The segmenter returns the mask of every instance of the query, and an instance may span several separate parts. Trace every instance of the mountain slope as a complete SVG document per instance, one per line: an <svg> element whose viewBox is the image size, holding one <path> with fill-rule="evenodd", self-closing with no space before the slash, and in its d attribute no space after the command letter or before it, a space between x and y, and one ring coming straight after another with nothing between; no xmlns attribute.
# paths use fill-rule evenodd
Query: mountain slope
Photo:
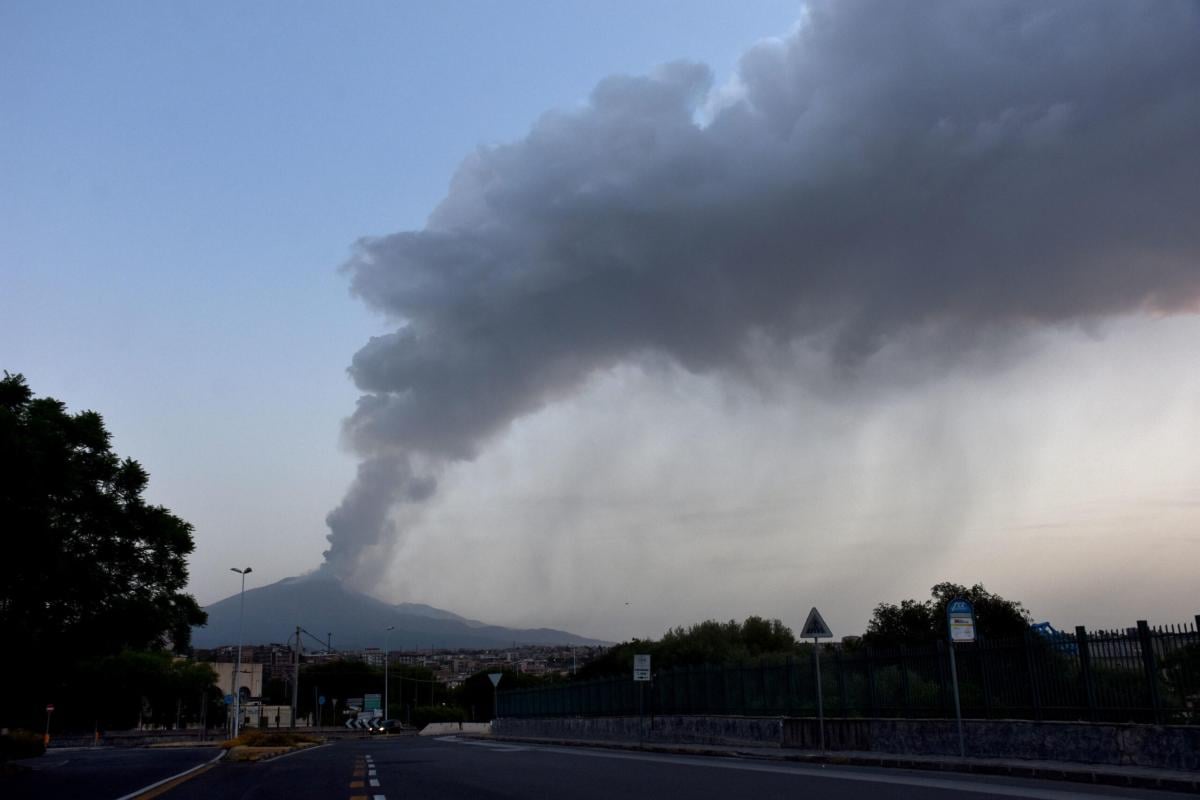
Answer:
<svg viewBox="0 0 1200 800"><path fill-rule="evenodd" d="M330 632L334 649L354 649L384 646L385 631L390 625L396 628L386 635L389 649L450 648L499 648L522 644L601 645L601 641L551 629L512 629L483 623L423 604L405 603L394 606L346 587L336 580L318 576L285 579L274 584L246 590L242 642L246 644L283 643L299 625L323 641ZM234 595L207 606L208 625L193 629L193 646L208 647L238 643L239 595ZM317 646L307 638L305 648Z"/></svg>

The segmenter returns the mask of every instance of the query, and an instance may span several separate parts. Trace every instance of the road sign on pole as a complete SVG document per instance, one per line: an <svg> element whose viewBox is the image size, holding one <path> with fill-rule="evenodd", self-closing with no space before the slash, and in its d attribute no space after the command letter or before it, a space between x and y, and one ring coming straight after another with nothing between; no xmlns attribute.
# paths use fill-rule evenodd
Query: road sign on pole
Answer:
<svg viewBox="0 0 1200 800"><path fill-rule="evenodd" d="M651 679L651 656L648 654L634 654L633 679L636 682L649 682Z"/></svg>
<svg viewBox="0 0 1200 800"><path fill-rule="evenodd" d="M234 701L234 694L226 694L223 699L225 705L232 705Z"/></svg>
<svg viewBox="0 0 1200 800"><path fill-rule="evenodd" d="M947 616L950 646L949 654L960 751L960 757L965 757L965 745L955 651L957 643L970 643L976 641L975 622L972 603L963 598L956 598L947 605Z"/></svg>
<svg viewBox="0 0 1200 800"><path fill-rule="evenodd" d="M493 721L498 717L498 685L503 675L500 671L493 673L489 673L488 676L493 686Z"/></svg>
<svg viewBox="0 0 1200 800"><path fill-rule="evenodd" d="M820 749L824 751L825 745L823 710L823 694L821 682L819 638L833 638L833 633L816 607L812 607L801 631L800 638L813 638L814 664L816 700L818 715Z"/></svg>

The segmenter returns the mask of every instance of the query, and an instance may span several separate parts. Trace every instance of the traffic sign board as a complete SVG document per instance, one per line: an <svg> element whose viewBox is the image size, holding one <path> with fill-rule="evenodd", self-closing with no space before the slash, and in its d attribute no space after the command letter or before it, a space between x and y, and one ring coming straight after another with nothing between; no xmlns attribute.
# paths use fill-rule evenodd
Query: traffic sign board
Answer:
<svg viewBox="0 0 1200 800"><path fill-rule="evenodd" d="M495 673L489 673L488 676L493 686L493 687L497 687L502 677L502 673L497 672Z"/></svg>
<svg viewBox="0 0 1200 800"><path fill-rule="evenodd" d="M318 703L318 705L322 706L326 704L326 697L324 696L319 696Z"/></svg>
<svg viewBox="0 0 1200 800"><path fill-rule="evenodd" d="M46 712L49 713L54 711L56 707L52 704L48 704L46 707Z"/></svg>
<svg viewBox="0 0 1200 800"><path fill-rule="evenodd" d="M810 638L814 639L827 638L832 638L833 634L816 607L813 607L810 611L798 638L805 639Z"/></svg>
<svg viewBox="0 0 1200 800"><path fill-rule="evenodd" d="M956 598L948 604L947 609L948 624L951 643L961 642L965 643L974 642L976 638L975 623L973 608L970 602L963 598Z"/></svg>
<svg viewBox="0 0 1200 800"><path fill-rule="evenodd" d="M234 701L234 694L226 694L223 699L225 705L232 705Z"/></svg>
<svg viewBox="0 0 1200 800"><path fill-rule="evenodd" d="M651 680L651 656L648 654L634 654L633 680L636 682L647 682Z"/></svg>

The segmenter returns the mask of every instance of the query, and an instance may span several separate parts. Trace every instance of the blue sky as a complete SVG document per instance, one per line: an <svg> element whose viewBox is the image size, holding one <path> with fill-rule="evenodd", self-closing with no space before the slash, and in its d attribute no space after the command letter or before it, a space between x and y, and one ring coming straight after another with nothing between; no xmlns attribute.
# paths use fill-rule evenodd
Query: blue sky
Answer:
<svg viewBox="0 0 1200 800"><path fill-rule="evenodd" d="M358 395L343 373L354 351L385 326L352 298L338 268L358 237L423 226L462 158L477 146L516 138L549 107L572 108L607 74L645 72L664 60L692 57L728 75L742 50L760 38L786 32L795 20L796 2L698 4L685 2L523 3L72 3L10 2L0 7L0 120L0 351L6 369L25 373L35 391L104 413L120 452L141 459L152 474L152 495L198 525L194 586L205 601L224 595L226 587L207 574L232 558L232 544L280 539L279 527L308 523L310 545L353 472L353 461L338 449L338 426ZM320 556L312 549L266 575L280 577ZM250 545L247 559L265 561L280 548Z"/></svg>
<svg viewBox="0 0 1200 800"><path fill-rule="evenodd" d="M520 140L549 109L581 109L597 82L612 74L643 75L680 58L709 65L719 89L733 77L742 54L765 37L788 37L802 12L798 2L76 3L13 0L0 6L0 365L25 374L34 390L104 414L119 452L139 459L151 474L150 495L197 526L191 588L206 603L238 588L229 566L251 564L263 583L318 567L327 531L323 517L343 498L357 461L339 445L339 427L359 396L345 370L368 338L395 329L349 295L349 275L339 271L359 237L422 229L462 160L479 147ZM375 592L388 599L426 602L499 623L553 625L608 638L659 633L667 625L761 613L798 625L822 596L845 601L824 613L839 634L860 628L876 601L919 595L939 579L980 580L1064 623L1127 624L1138 614L1186 618L1189 575L1172 565L1196 562L1200 460L1185 447L1200 430L1200 389L1189 362L1196 317L1128 314L1049 326L982 366L872 394L872 381L892 385L896 374L936 372L933 362L877 359L852 398L803 380L760 379L754 392L716 374L625 363L594 373L579 392L512 423L475 461L451 465ZM1129 541L1129 529L1155 530L1157 553L1178 553L1160 574L1102 598L1097 585L1158 567ZM1082 541L1096 569L1053 586L1038 563L1077 559ZM865 569L861 553L878 553L870 596L839 587ZM953 546L921 538L953 529ZM895 539L873 542L880 526L895 528ZM813 561L814 545L837 543ZM848 64L873 54L844 52Z"/></svg>

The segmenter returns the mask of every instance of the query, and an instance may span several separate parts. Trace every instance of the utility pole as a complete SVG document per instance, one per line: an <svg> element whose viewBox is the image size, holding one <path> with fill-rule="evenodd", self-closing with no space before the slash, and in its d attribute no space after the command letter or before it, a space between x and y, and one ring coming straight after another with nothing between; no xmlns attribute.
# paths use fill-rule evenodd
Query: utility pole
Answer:
<svg viewBox="0 0 1200 800"><path fill-rule="evenodd" d="M385 645L383 654L385 671L385 681L384 704L383 715L385 719L390 718L388 700L389 674L389 668L388 633L393 630L396 626L388 626L385 631L385 637L384 641Z"/></svg>
<svg viewBox="0 0 1200 800"><path fill-rule="evenodd" d="M291 728L295 729L298 709L298 690L300 663L301 637L301 628L297 624L295 633L296 639L296 647L294 655L294 668L292 686L291 721Z"/></svg>

